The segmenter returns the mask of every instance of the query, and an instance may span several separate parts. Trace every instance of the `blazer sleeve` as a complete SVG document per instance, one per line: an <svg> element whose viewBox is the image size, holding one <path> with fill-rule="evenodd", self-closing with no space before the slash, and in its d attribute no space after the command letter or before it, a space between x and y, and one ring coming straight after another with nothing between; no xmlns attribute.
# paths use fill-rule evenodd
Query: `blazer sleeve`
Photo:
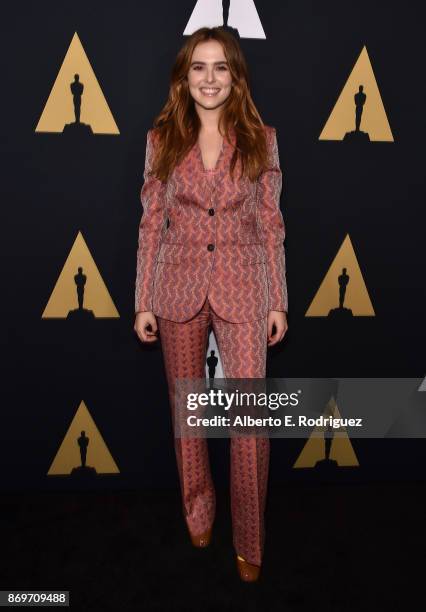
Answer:
<svg viewBox="0 0 426 612"><path fill-rule="evenodd" d="M266 255L268 284L268 300L269 310L288 312L288 300L286 278L286 271L285 252L283 243L285 236L285 226L280 207L280 198L282 187L282 174L280 166L277 140L275 128L267 126L267 133L269 164L267 169L262 172L258 179L257 192L257 217L258 227Z"/></svg>
<svg viewBox="0 0 426 612"><path fill-rule="evenodd" d="M137 265L135 289L135 313L152 310L153 284L156 264L160 246L162 228L166 219L164 202L166 183L162 183L158 178L148 175L151 170L154 153L155 141L152 128L147 134L146 154L145 158L144 181L141 191L140 198L143 210L139 227L137 257Z"/></svg>

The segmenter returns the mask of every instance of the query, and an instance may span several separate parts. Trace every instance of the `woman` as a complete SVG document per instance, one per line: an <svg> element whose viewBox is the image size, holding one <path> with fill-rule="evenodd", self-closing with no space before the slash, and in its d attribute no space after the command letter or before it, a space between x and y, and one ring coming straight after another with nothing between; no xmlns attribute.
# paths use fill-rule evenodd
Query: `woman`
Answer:
<svg viewBox="0 0 426 612"><path fill-rule="evenodd" d="M174 395L176 378L204 378L209 325L213 326L226 378L265 378L267 348L281 341L287 330L287 295L284 247L285 228L279 204L282 181L275 128L263 125L249 92L247 67L240 47L233 35L220 28L201 28L189 37L178 54L172 73L169 99L147 136L144 182L141 194L143 210L139 231L135 303L135 331L142 342L153 343L160 336L174 427ZM231 503L234 545L238 570L242 580L253 581L258 578L264 549L264 518L269 460L269 438L254 437L231 437ZM215 492L210 471L206 438L174 438L182 496L183 511L193 544L201 547L209 544L215 513Z"/></svg>

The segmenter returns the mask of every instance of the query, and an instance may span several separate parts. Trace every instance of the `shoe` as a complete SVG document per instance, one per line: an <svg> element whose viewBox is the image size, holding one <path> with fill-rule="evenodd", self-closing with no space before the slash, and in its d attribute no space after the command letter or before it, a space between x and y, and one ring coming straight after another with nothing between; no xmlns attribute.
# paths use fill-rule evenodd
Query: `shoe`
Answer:
<svg viewBox="0 0 426 612"><path fill-rule="evenodd" d="M212 530L212 527L205 532L201 534L195 535L190 532L192 531L189 531L191 539L193 546L199 548L203 548L207 547L210 543Z"/></svg>
<svg viewBox="0 0 426 612"><path fill-rule="evenodd" d="M254 565L247 562L244 558L237 554L236 560L237 558L237 566L240 577L242 581L248 582L252 582L257 581L260 573L260 566Z"/></svg>

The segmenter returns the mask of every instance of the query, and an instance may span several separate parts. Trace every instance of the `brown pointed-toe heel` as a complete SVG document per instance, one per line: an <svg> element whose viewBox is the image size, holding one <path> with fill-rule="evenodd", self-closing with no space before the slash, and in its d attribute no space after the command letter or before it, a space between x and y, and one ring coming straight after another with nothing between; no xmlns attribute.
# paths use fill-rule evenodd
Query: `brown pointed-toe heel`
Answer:
<svg viewBox="0 0 426 612"><path fill-rule="evenodd" d="M248 582L253 582L258 580L260 572L260 566L254 565L247 562L244 558L237 554L236 560L237 558L237 564L238 570L241 580Z"/></svg>
<svg viewBox="0 0 426 612"><path fill-rule="evenodd" d="M194 547L201 548L207 547L210 543L211 538L212 528L209 529L201 534L195 535L190 532L191 541Z"/></svg>

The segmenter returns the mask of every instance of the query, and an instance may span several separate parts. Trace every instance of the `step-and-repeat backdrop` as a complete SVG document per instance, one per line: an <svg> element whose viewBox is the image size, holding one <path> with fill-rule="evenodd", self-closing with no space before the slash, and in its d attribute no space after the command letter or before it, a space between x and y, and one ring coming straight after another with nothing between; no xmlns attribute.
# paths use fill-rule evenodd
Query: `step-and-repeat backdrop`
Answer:
<svg viewBox="0 0 426 612"><path fill-rule="evenodd" d="M3 489L178 486L169 405L160 345L143 346L133 331L137 239L147 130L167 98L171 65L186 36L201 26L225 25L238 36L250 68L252 95L265 123L276 127L283 178L282 208L287 234L285 243L289 300L289 329L284 342L268 351L269 377L421 377L425 376L425 240L424 157L422 143L425 137L424 14L421 3L348 1L201 0L120 2L78 0L65 6L51 1L6 7L2 19L2 257L3 382L1 432ZM272 440L271 482L325 478L317 467L327 452L334 463L326 478L358 481L370 478L402 479L423 478L426 444L422 439L353 439L342 431L327 450L324 439ZM210 440L212 468L219 483L227 480L229 467L228 440ZM206 375L222 376L220 355L212 332L206 357Z"/></svg>

